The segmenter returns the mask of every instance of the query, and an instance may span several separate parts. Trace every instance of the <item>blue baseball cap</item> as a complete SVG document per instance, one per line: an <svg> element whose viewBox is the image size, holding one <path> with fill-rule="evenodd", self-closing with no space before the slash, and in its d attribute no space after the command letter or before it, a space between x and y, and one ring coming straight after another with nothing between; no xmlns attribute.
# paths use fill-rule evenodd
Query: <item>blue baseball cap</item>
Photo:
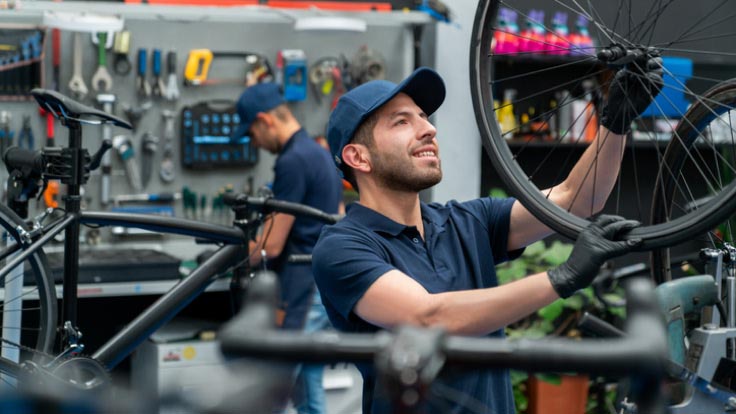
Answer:
<svg viewBox="0 0 736 414"><path fill-rule="evenodd" d="M444 82L438 73L428 67L420 67L398 85L392 82L383 80L374 80L361 85L341 96L329 119L327 130L327 137L331 152L338 169L342 171L342 148L351 141L356 130L365 119L387 102L402 92L410 96L419 107L429 116L437 110L444 100L446 92Z"/></svg>
<svg viewBox="0 0 736 414"><path fill-rule="evenodd" d="M276 83L269 82L256 84L247 88L241 95L236 105L237 112L240 118L239 126L231 138L236 139L249 134L248 132L258 113L267 112L286 102L283 97L279 87Z"/></svg>

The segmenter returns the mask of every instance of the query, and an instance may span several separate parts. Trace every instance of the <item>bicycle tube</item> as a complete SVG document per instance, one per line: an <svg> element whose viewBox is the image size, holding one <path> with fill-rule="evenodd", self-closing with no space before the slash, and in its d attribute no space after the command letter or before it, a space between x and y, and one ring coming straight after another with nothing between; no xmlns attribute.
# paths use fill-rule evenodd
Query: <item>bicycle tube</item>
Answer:
<svg viewBox="0 0 736 414"><path fill-rule="evenodd" d="M535 147L528 140L508 140L525 126L529 129L531 122L502 130L499 125L504 104L500 93L506 82L518 82L532 76L552 79L552 71L566 72L576 66L579 78L566 82L561 81L548 89L534 90L512 102L523 108L525 101L556 89L582 89L604 95L612 73L619 69L602 63L595 52L607 46L608 42L621 43L631 50L640 52L643 44L665 45L660 50L663 55L676 54L677 50L673 45L677 41L690 41L695 35L674 40L670 44L657 38L656 29L667 26L657 21L675 8L672 1L655 8L657 2L625 3L616 23L606 27L592 2L575 3L568 8L573 16L591 23L591 27L603 34L596 45L576 56L572 56L573 47L569 44L559 49L571 55L562 57L548 50L543 52L500 53L498 48L492 49L495 34L508 35L510 30L501 27L498 18L501 6L509 12L536 24L549 36L540 45L550 47L550 35L554 39L554 31L513 1L480 0L476 11L471 42L470 59L471 92L477 121L484 147L501 179L510 191L535 217L554 230L572 239L589 223L586 217L598 211L592 208L584 214L577 215L558 206L542 192L541 188L550 188L560 182L564 177L543 186L534 183L547 181L550 177L533 175L540 168L535 164L522 168L523 152ZM640 220L645 224L631 232L625 237L643 239L642 250L652 249L683 241L703 232L736 207L736 186L725 186L700 210L690 212L674 220L658 223L646 223L651 218L642 213L641 217L626 217ZM549 160L551 152L569 150L571 155L576 148L584 148L582 136L572 141L559 130L547 136L552 140L535 148L545 148L544 161ZM683 82L664 86L694 97L695 102L704 105L708 98L692 91ZM647 151L656 152L657 158L661 161L660 144L653 133L643 134L649 141L644 143ZM697 31L710 24L726 24L714 16L711 22L705 17L694 21L692 31ZM538 116L536 121L544 125L556 111L550 110ZM626 146L626 153L633 157L642 143L630 143ZM591 90L581 86L584 80L595 79L597 87ZM650 7L650 14L631 15L632 9ZM625 20L634 21L634 26L626 33L621 28ZM515 74L504 77L502 73L503 64L511 67ZM596 118L591 115L584 126L591 122L600 131ZM583 101L584 93L577 93L570 101ZM714 1L712 12L718 12L723 4ZM655 109L663 111L662 104L656 101L652 104ZM587 170L595 180L595 164ZM675 75L672 71L664 67L664 74ZM516 39L531 40L517 33ZM729 55L715 51L714 56ZM697 54L699 50L687 50L691 54ZM637 165L635 161L632 168L636 174ZM584 122L579 116L572 121ZM627 35L637 37L629 42ZM632 203L625 198L621 204ZM561 167L557 167L557 171L566 171ZM664 102L671 98L664 95ZM707 79L715 83L717 79ZM651 17L653 22L645 21Z"/></svg>

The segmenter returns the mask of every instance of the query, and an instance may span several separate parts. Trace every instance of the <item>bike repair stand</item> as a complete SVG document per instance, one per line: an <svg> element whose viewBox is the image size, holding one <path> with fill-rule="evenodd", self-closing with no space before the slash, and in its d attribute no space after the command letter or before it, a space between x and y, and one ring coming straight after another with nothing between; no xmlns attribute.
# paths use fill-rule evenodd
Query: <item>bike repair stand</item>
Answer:
<svg viewBox="0 0 736 414"><path fill-rule="evenodd" d="M657 287L657 296L666 319L670 346L670 357L673 361L670 374L688 384L683 402L669 407L670 414L715 413L733 412L736 408L736 388L733 379L736 374L736 349L733 344L736 337L736 248L726 244L722 249L703 249L701 255L715 275L715 285L711 276L690 276L665 283ZM689 336L687 349L684 341L686 337L685 322L685 314L699 312L706 306L713 306L712 314L704 325L693 330ZM725 295L722 292L724 266L726 270ZM726 302L726 310L721 303L721 299L725 296ZM725 327L721 327L721 319L725 319ZM721 312L725 313L726 318L721 317Z"/></svg>
<svg viewBox="0 0 736 414"><path fill-rule="evenodd" d="M37 184L40 177L34 177L29 169L25 171L15 170L9 172L6 196L8 205L21 219L27 219L29 199L33 198L38 192L39 188ZM11 300L4 302L2 314L2 337L3 341L0 354L4 358L16 362L20 362L20 348L12 344L21 344L21 332L23 300ZM3 286L5 298L19 298L23 297L24 269L22 264L12 269L5 279ZM12 248L15 242L12 237L7 237L7 247ZM12 378L3 376L3 381L16 381ZM11 260L16 256L15 252L7 258Z"/></svg>
<svg viewBox="0 0 736 414"><path fill-rule="evenodd" d="M254 273L250 271L250 258L252 253L247 243L243 256L236 266L233 269L233 273L230 284L230 288L234 309L235 313L241 308L244 295L247 290ZM235 215L233 224L242 230L246 236L247 240L255 240L257 230L263 221L263 214L258 212L254 212L248 205L247 201L240 202L236 201L230 206ZM265 250L260 252L262 257L261 265L266 271L266 263Z"/></svg>

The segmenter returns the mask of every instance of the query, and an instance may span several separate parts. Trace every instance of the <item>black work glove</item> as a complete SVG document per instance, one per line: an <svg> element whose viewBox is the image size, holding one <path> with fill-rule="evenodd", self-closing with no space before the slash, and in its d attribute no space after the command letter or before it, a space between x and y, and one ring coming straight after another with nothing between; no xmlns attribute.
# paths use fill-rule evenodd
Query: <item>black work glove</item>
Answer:
<svg viewBox="0 0 736 414"><path fill-rule="evenodd" d="M664 83L662 76L663 72L663 63L661 57L644 57L630 63L616 73L609 88L608 98L601 111L601 124L615 134L623 135L629 133L631 122L635 119L648 107L658 94Z"/></svg>
<svg viewBox="0 0 736 414"><path fill-rule="evenodd" d="M561 298L567 298L580 289L587 287L595 278L604 262L612 258L628 253L641 243L641 239L620 240L621 235L640 225L638 221L625 219L619 216L605 215L600 215L586 228L578 236L570 256L567 261L559 266L548 271L548 276L555 290Z"/></svg>

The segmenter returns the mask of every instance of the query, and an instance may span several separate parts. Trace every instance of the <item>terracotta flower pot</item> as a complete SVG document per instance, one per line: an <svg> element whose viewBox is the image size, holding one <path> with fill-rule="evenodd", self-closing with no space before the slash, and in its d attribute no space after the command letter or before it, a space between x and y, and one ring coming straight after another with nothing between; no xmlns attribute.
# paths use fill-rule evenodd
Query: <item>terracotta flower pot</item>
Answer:
<svg viewBox="0 0 736 414"><path fill-rule="evenodd" d="M561 375L561 382L559 385L550 383L539 379L534 376L530 376L527 382L528 402L527 414L584 414L588 396L589 380L588 376L582 375Z"/></svg>

